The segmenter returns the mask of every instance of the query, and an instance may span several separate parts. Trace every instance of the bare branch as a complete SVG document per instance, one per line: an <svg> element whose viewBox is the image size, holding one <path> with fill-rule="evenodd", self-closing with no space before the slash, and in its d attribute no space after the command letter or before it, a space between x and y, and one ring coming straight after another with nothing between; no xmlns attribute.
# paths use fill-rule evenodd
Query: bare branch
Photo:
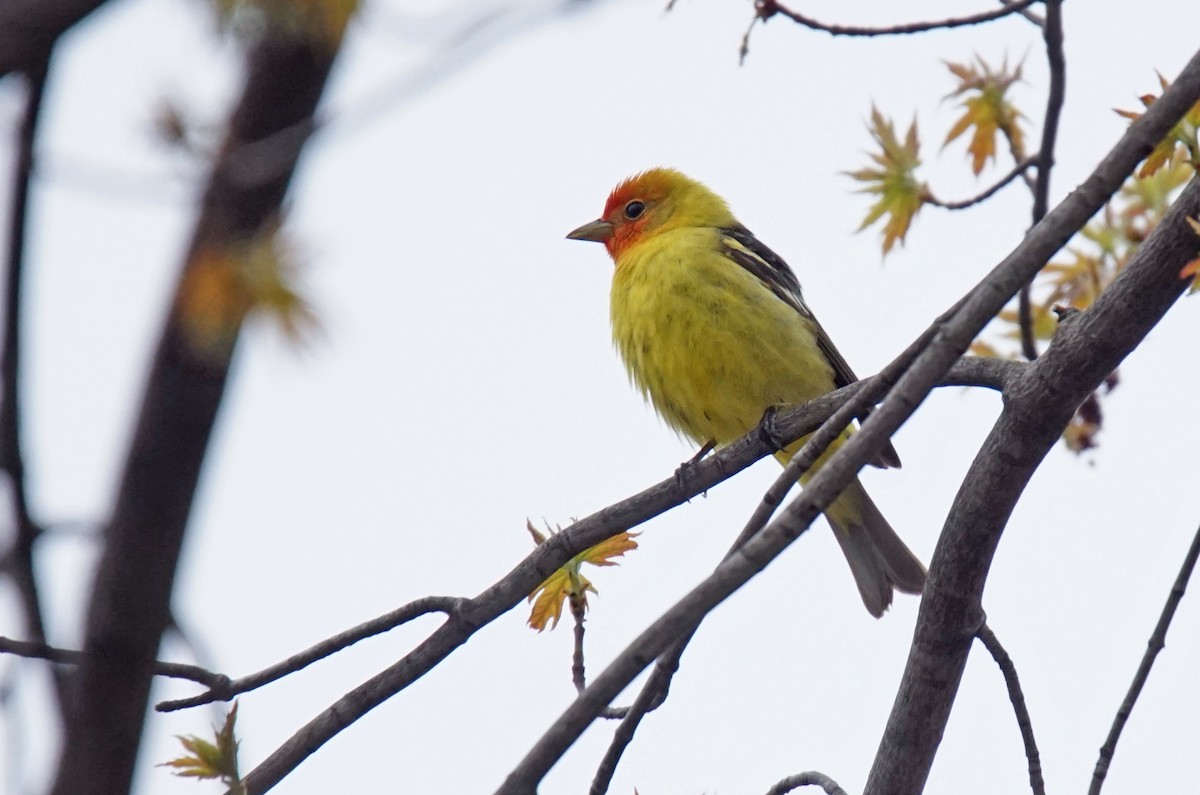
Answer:
<svg viewBox="0 0 1200 795"><path fill-rule="evenodd" d="M787 8L775 0L756 0L755 9L758 18L766 20L778 13L805 27L838 36L848 36L863 37L913 34L942 29L949 29L980 24L992 21L1021 12L1042 0L1022 0L1005 5L1000 8L967 16L934 21L909 23L878 27L848 26L827 24Z"/></svg>
<svg viewBox="0 0 1200 795"><path fill-rule="evenodd" d="M189 698L161 702L154 708L160 712L168 712L218 701L227 701L238 695L257 689L295 672L367 638L377 635L425 615L438 612L453 616L467 600L455 597L429 596L412 602L375 619L363 623L320 642L280 662L253 674L233 680L223 676L215 684L201 682L211 689L206 692Z"/></svg>
<svg viewBox="0 0 1200 795"><path fill-rule="evenodd" d="M53 647L43 642L33 641L20 641L0 636L0 654L7 654L32 659L42 659L56 664L78 666L86 660L84 652ZM199 666L181 663L154 661L154 675L190 680L211 688L222 687L229 682L228 677L207 670Z"/></svg>
<svg viewBox="0 0 1200 795"><path fill-rule="evenodd" d="M985 622L979 629L976 636L990 653L1002 672L1024 744L1031 787L1034 795L1046 795L1039 753L1033 731L1030 717L1014 663L990 627Z"/></svg>
<svg viewBox="0 0 1200 795"><path fill-rule="evenodd" d="M1037 175L1033 186L1034 200L1032 211L1032 225L1039 223L1048 210L1051 173L1054 164L1057 133L1061 115L1065 102L1066 72L1062 23L1062 0L1045 0L1046 16L1043 28L1049 71L1049 88L1041 143L1037 157ZM1038 354L1033 325L1030 285L1026 284L1019 294L1018 321L1022 351L1027 360L1033 361Z"/></svg>
<svg viewBox="0 0 1200 795"><path fill-rule="evenodd" d="M832 778L816 771L807 771L786 778L776 783L765 795L784 795L802 786L820 786L828 795L848 795Z"/></svg>
<svg viewBox="0 0 1200 795"><path fill-rule="evenodd" d="M409 686L467 641L475 632L525 600L528 594L572 557L619 532L630 529L710 489L774 451L759 432L755 431L694 465L684 483L673 475L636 495L597 512L550 536L504 577L477 596L463 603L447 622L408 655L327 707L244 778L249 793L262 793L270 789L315 750L379 704ZM870 377L799 406L778 412L775 429L791 442L813 431L852 395L872 382ZM1024 364L1000 360L969 357L954 367L946 379L947 386L974 385L998 389L1013 381Z"/></svg>
<svg viewBox="0 0 1200 795"><path fill-rule="evenodd" d="M939 208L950 210L960 210L969 208L990 198L1019 177L1026 173L1030 167L1037 162L1035 158L1030 157L1022 160L1007 174L994 184L977 195L963 200L947 202L931 196L926 196L926 203Z"/></svg>
<svg viewBox="0 0 1200 795"><path fill-rule="evenodd" d="M1157 655L1165 646L1166 635L1177 608L1183 596L1200 554L1200 527L1198 527L1181 568L1165 604L1133 681L1118 711L1099 756L1087 795L1099 795L1115 752L1116 744L1146 682Z"/></svg>

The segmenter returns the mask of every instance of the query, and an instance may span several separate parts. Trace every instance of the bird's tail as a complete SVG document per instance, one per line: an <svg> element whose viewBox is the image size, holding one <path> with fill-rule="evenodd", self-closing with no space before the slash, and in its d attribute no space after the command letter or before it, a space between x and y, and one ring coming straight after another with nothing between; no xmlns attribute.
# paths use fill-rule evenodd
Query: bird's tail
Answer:
<svg viewBox="0 0 1200 795"><path fill-rule="evenodd" d="M884 518L859 481L855 479L827 509L825 514L834 531L835 536L849 564L857 586L867 610L878 619L890 605L894 589L913 594L921 593L926 579L926 569L917 557L910 551Z"/></svg>

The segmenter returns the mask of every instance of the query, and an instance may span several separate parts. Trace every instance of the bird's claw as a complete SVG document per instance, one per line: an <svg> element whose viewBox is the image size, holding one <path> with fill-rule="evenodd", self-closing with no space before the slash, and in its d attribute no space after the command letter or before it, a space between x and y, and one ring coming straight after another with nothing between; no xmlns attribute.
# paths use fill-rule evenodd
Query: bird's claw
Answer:
<svg viewBox="0 0 1200 795"><path fill-rule="evenodd" d="M779 430L777 420L777 407L771 406L766 409L760 421L757 430L760 438L774 453L785 448L787 443Z"/></svg>
<svg viewBox="0 0 1200 795"><path fill-rule="evenodd" d="M676 482L680 487L684 487L687 481L691 476L694 469L706 455L712 451L716 445L715 441L709 439L693 457L681 463L675 472L675 478Z"/></svg>

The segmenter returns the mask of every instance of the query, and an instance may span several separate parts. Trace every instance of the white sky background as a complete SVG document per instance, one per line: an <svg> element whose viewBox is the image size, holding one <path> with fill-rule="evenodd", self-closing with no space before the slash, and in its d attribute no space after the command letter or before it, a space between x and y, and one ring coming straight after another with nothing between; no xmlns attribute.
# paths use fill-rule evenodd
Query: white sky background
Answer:
<svg viewBox="0 0 1200 795"><path fill-rule="evenodd" d="M741 220L794 266L821 321L860 375L876 372L1016 244L1028 223L1029 193L1017 185L968 213L922 212L905 248L881 263L876 232L852 234L868 203L841 172L864 164L870 102L903 124L917 111L929 180L945 199L971 195L994 177L968 178L963 143L936 152L956 113L944 60L1028 58L1015 98L1036 124L1044 106L1045 72L1039 32L1021 21L900 39L836 40L778 19L755 30L747 65L737 67L737 45L751 14L748 2L610 3L500 36L495 48L421 92L408 90L413 68L428 76L446 30L482 4L375 2L353 30L325 107L358 118L315 139L294 187L292 223L325 333L299 354L264 322L245 336L204 478L177 586L175 611L216 669L237 676L262 668L320 639L426 594L476 595L530 551L525 519L565 524L665 478L694 450L674 438L630 388L608 338L609 261L601 246L563 240L565 232L597 216L614 182L649 165L675 165L724 194ZM115 2L64 40L56 60L41 139L46 178L36 190L30 253L25 436L36 516L52 523L98 522L106 515L160 319L193 220L191 164L154 141L150 121L162 96L216 124L238 88L237 50L215 38L204 4L193 0ZM1200 517L1195 510L1195 341L1200 334L1200 297L1183 300L1122 368L1097 454L1084 458L1053 450L1021 501L1002 541L984 600L991 624L1017 662L1051 790L1082 791ZM821 769L852 793L862 790L908 651L918 600L901 596L883 621L868 616L823 521L702 625L664 707L645 720L612 785L612 793L757 793L795 771ZM277 793L361 792L475 793L492 791L572 698L569 626L536 636L520 607L488 627L428 676L323 747L277 788ZM1192 55L1200 10L1166 0L1135 5L1110 0L1066 6L1068 89L1053 186L1055 202L1085 176L1127 125L1111 108L1131 108ZM592 675L714 566L778 470L769 461L649 524L621 568L596 571L586 650ZM896 436L905 469L863 476L878 505L914 550L927 561L961 478L1000 407L995 393L939 390ZM1194 779L1200 724L1200 607L1185 597L1164 651L1121 742L1105 792L1173 792ZM1026 762L1000 673L981 647L973 654L927 789L931 793L1027 792ZM396 660L437 625L432 618L372 640L242 699L239 724L246 772L340 695ZM76 646L94 543L65 531L39 547L52 639ZM55 753L34 696L0 747L7 792L40 792ZM172 735L206 732L219 715L203 708L150 721L137 787L139 793L219 792L152 767L180 750ZM611 724L594 726L545 780L544 793L584 792L614 729ZM899 22L889 3L862 3L861 13L827 1L802 7L830 22ZM5 169L21 102L11 79L0 89ZM963 13L963 4L924 2L904 20ZM191 684L160 683L154 701L194 693ZM14 610L0 609L0 635L20 635ZM190 649L169 641L162 657L190 660ZM23 687L39 680L25 663Z"/></svg>

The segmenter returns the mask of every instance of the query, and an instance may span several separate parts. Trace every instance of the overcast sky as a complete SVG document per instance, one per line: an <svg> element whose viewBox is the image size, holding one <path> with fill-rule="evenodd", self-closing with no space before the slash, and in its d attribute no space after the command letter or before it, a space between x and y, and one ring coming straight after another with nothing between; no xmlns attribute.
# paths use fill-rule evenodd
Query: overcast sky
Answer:
<svg viewBox="0 0 1200 795"><path fill-rule="evenodd" d="M266 322L246 333L204 476L175 593L176 614L211 666L234 677L262 668L336 632L427 594L476 595L530 551L525 519L562 526L667 477L694 449L674 437L630 387L609 341L607 292L612 266L601 247L562 239L567 231L596 217L615 182L650 165L676 166L725 195L740 219L794 267L817 316L860 375L876 372L1012 248L1028 224L1030 195L1017 185L968 213L923 212L904 247L882 261L876 232L853 233L869 203L842 172L864 166L870 103L904 124L917 114L928 178L941 197L969 196L989 181L968 176L962 142L938 148L956 113L944 60L1025 58L1025 80L1012 94L1038 131L1046 82L1039 31L1020 20L902 39L836 40L778 19L755 29L745 66L736 51L752 12L748 2L599 2L559 15L557 2L373 2L353 30L324 105L333 122L310 146L293 189L290 225L323 333L299 352ZM201 164L168 149L151 132L156 109L167 98L206 125L220 124L238 87L237 48L215 36L206 3L195 0L114 1L68 36L57 53L45 117L30 249L25 438L35 514L59 529L38 548L53 640L75 647L95 544L88 536L107 514L148 359L191 225ZM1198 522L1194 457L1200 298L1183 299L1122 368L1097 451L1080 459L1060 447L1048 456L1011 519L989 579L984 608L1021 673L1050 791L1082 791ZM823 522L707 620L686 654L667 705L646 720L614 779L612 793L758 793L790 773L816 768L861 791L902 671L919 602L903 595L879 622L864 611L844 562ZM537 636L521 607L489 626L432 673L324 746L275 790L286 795L328 792L491 792L571 700L569 626ZM1200 8L1174 1L1066 4L1068 90L1051 196L1059 200L1086 175L1127 126L1115 113L1177 72L1195 50ZM596 572L586 657L592 674L713 568L778 470L770 460L649 524L621 567ZM927 561L962 476L1000 408L995 393L938 390L895 437L905 468L862 476L878 505L908 544ZM1193 779L1200 728L1200 606L1189 595L1119 748L1106 792L1172 792ZM983 649L973 652L927 791L1012 794L1028 787L1022 746L1000 674ZM242 764L246 772L339 696L397 659L437 625L432 617L373 640L241 699ZM0 759L8 792L39 792L54 759L33 664L24 664L25 722L6 724ZM206 733L219 714L202 708L150 720L138 780L139 793L219 792L152 766L178 754L177 734ZM614 728L595 725L545 780L544 793L583 792ZM900 22L891 3L806 2L803 9L831 22ZM12 79L0 85L5 170L21 95ZM961 2L920 2L909 13L928 19L964 12ZM493 25L463 42L457 27L491 9ZM195 693L189 684L159 683L154 701ZM6 591L0 635L21 634ZM169 641L161 657L191 661L195 650Z"/></svg>

